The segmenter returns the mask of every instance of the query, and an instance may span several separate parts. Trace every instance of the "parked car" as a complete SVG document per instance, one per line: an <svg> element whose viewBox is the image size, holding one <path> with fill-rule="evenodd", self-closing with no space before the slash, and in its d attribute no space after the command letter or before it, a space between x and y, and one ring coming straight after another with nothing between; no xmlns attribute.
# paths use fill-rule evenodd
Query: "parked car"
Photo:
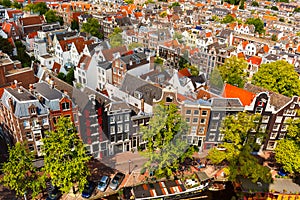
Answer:
<svg viewBox="0 0 300 200"><path fill-rule="evenodd" d="M107 176L102 176L99 182L98 186L98 190L102 191L103 193L105 191L110 181L110 178Z"/></svg>
<svg viewBox="0 0 300 200"><path fill-rule="evenodd" d="M119 172L114 176L114 177L111 182L109 186L111 189L116 190L122 182L125 176L123 173Z"/></svg>
<svg viewBox="0 0 300 200"><path fill-rule="evenodd" d="M50 191L46 200L56 200L61 199L59 198L63 195L62 194L58 187L54 187L53 190Z"/></svg>
<svg viewBox="0 0 300 200"><path fill-rule="evenodd" d="M91 197L94 190L96 186L96 184L94 182L90 181L85 185L85 187L82 193L82 197L87 198Z"/></svg>

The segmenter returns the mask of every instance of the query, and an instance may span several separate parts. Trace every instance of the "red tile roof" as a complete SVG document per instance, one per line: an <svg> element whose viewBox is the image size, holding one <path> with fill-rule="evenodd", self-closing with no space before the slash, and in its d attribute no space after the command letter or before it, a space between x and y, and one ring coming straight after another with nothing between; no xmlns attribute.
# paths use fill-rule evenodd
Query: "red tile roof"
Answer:
<svg viewBox="0 0 300 200"><path fill-rule="evenodd" d="M180 46L180 43L176 40L172 40L170 41L164 42L164 46L169 47L176 48Z"/></svg>
<svg viewBox="0 0 300 200"><path fill-rule="evenodd" d="M206 32L206 37L211 37L212 36L212 32L208 32L207 34Z"/></svg>
<svg viewBox="0 0 300 200"><path fill-rule="evenodd" d="M269 48L268 45L264 45L263 49L265 53L268 53L269 52Z"/></svg>
<svg viewBox="0 0 300 200"><path fill-rule="evenodd" d="M2 29L5 33L9 34L11 30L12 26L12 24L5 22L3 22Z"/></svg>
<svg viewBox="0 0 300 200"><path fill-rule="evenodd" d="M84 63L85 64L84 69L85 70L87 70L89 66L91 59L91 57L86 55L82 55L78 63L78 66L76 67L80 68L81 67L81 63Z"/></svg>
<svg viewBox="0 0 300 200"><path fill-rule="evenodd" d="M33 32L28 34L28 38L32 39L33 38L37 36L38 35L37 32Z"/></svg>
<svg viewBox="0 0 300 200"><path fill-rule="evenodd" d="M33 25L43 24L45 21L43 16L32 16L24 18L19 18L20 24L24 26L28 26Z"/></svg>
<svg viewBox="0 0 300 200"><path fill-rule="evenodd" d="M16 14L22 14L23 13L22 10L7 10L7 15L8 13L9 18L13 18L13 15Z"/></svg>
<svg viewBox="0 0 300 200"><path fill-rule="evenodd" d="M178 71L178 73L179 78L186 76L184 77L190 77L191 75L191 74L188 69L189 68L185 68Z"/></svg>
<svg viewBox="0 0 300 200"><path fill-rule="evenodd" d="M226 98L239 98L242 104L245 106L247 105L247 106L251 104L251 103L255 97L255 94L253 93L237 87L226 83L224 87L224 90L222 96Z"/></svg>
<svg viewBox="0 0 300 200"><path fill-rule="evenodd" d="M243 49L247 48L245 47L250 43L248 41L243 41L242 44Z"/></svg>
<svg viewBox="0 0 300 200"><path fill-rule="evenodd" d="M242 58L245 59L245 56L243 52L239 52L237 56L238 58Z"/></svg>
<svg viewBox="0 0 300 200"><path fill-rule="evenodd" d="M74 43L78 51L79 50L81 50L81 46L83 46L82 49L84 48L84 38L82 37L77 37L75 38L64 40L59 41L61 47L63 51L66 51L71 50L67 47L70 45L73 43ZM80 53L82 51L78 52Z"/></svg>
<svg viewBox="0 0 300 200"><path fill-rule="evenodd" d="M255 65L260 66L261 62L262 62L262 58L258 56L253 56L251 57L247 60L249 64L250 62Z"/></svg>
<svg viewBox="0 0 300 200"><path fill-rule="evenodd" d="M59 73L60 71L61 65L58 63L56 62L55 61L51 70L54 72Z"/></svg>

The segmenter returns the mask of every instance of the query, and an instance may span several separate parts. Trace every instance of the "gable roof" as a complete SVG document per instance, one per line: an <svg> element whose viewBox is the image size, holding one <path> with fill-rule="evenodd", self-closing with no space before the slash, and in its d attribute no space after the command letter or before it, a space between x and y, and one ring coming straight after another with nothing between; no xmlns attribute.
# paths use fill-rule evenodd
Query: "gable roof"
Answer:
<svg viewBox="0 0 300 200"><path fill-rule="evenodd" d="M67 51L70 50L72 43L74 43L77 49L77 46L82 46L83 44L82 50L84 47L83 42L84 44L84 38L82 37L77 37L73 38L64 40L60 40L59 43L63 51Z"/></svg>
<svg viewBox="0 0 300 200"><path fill-rule="evenodd" d="M60 72L61 66L59 63L55 62L54 63L51 70L54 72L59 73Z"/></svg>
<svg viewBox="0 0 300 200"><path fill-rule="evenodd" d="M23 11L21 10L7 10L7 13L9 18L13 18L15 14L23 14Z"/></svg>
<svg viewBox="0 0 300 200"><path fill-rule="evenodd" d="M114 54L116 53L120 53L121 55L127 52L127 47L125 46L120 46L118 47L117 47L109 49L102 50L102 53L106 61L112 61L114 58Z"/></svg>
<svg viewBox="0 0 300 200"><path fill-rule="evenodd" d="M32 16L24 18L19 18L20 24L24 26L37 25L43 24L44 22L45 21L43 16Z"/></svg>
<svg viewBox="0 0 300 200"><path fill-rule="evenodd" d="M82 55L78 63L78 66L76 67L80 68L83 62L85 66L84 65L84 70L87 70L89 66L91 59L91 57L86 55Z"/></svg>
<svg viewBox="0 0 300 200"><path fill-rule="evenodd" d="M254 98L255 98L255 94L251 92L226 83L225 84L222 96L226 98L239 98L242 104L245 106L248 105L246 106L250 105Z"/></svg>
<svg viewBox="0 0 300 200"><path fill-rule="evenodd" d="M278 93L276 93L258 86L253 85L249 83L247 83L244 85L244 89L253 93L258 94L262 92L267 92L269 94L270 98L270 104L275 107L275 110L277 110L281 108L285 105L290 101L292 100L292 98L282 95Z"/></svg>
<svg viewBox="0 0 300 200"><path fill-rule="evenodd" d="M260 66L259 65L261 64L262 60L262 58L258 56L254 56L250 57L247 61L249 64L251 61L252 64Z"/></svg>
<svg viewBox="0 0 300 200"><path fill-rule="evenodd" d="M184 77L190 77L191 75L190 70L189 72L188 68L185 68L178 71L178 76L179 78Z"/></svg>

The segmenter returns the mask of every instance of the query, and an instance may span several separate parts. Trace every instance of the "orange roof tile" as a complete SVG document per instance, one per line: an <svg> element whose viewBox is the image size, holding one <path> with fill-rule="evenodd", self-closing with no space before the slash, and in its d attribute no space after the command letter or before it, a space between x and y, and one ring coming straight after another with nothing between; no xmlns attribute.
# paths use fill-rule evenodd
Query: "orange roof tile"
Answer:
<svg viewBox="0 0 300 200"><path fill-rule="evenodd" d="M91 59L91 57L86 55L82 55L78 63L78 66L76 67L80 68L81 67L81 63L84 63L85 64L84 69L85 70L87 70L89 66Z"/></svg>
<svg viewBox="0 0 300 200"><path fill-rule="evenodd" d="M44 20L45 21L43 16L29 16L31 17L21 18L19 19L20 23L24 26L28 26L38 24L43 24Z"/></svg>
<svg viewBox="0 0 300 200"><path fill-rule="evenodd" d="M61 65L58 63L56 62L55 61L51 70L54 72L59 73L60 71Z"/></svg>
<svg viewBox="0 0 300 200"><path fill-rule="evenodd" d="M23 13L22 10L7 10L7 15L8 13L9 18L13 18L13 15L16 14L22 14Z"/></svg>
<svg viewBox="0 0 300 200"><path fill-rule="evenodd" d="M238 58L244 58L245 60L245 56L243 52L239 52L237 55Z"/></svg>
<svg viewBox="0 0 300 200"><path fill-rule="evenodd" d="M144 15L140 12L135 12L134 14L136 18L142 17Z"/></svg>
<svg viewBox="0 0 300 200"><path fill-rule="evenodd" d="M178 73L179 78L184 77L190 77L191 75L191 74L188 69L189 68L186 68L179 70Z"/></svg>
<svg viewBox="0 0 300 200"><path fill-rule="evenodd" d="M12 26L12 24L5 22L4 21L2 25L2 29L5 33L9 34L11 30Z"/></svg>
<svg viewBox="0 0 300 200"><path fill-rule="evenodd" d="M172 40L170 41L164 42L164 46L168 47L172 47L175 48L180 46L180 43L176 40Z"/></svg>
<svg viewBox="0 0 300 200"><path fill-rule="evenodd" d="M243 49L247 48L245 47L250 43L248 41L243 41L242 44Z"/></svg>
<svg viewBox="0 0 300 200"><path fill-rule="evenodd" d="M208 32L204 35L207 37L211 37L212 36L212 32Z"/></svg>
<svg viewBox="0 0 300 200"><path fill-rule="evenodd" d="M268 45L264 45L263 49L265 53L268 53L269 52L269 48Z"/></svg>
<svg viewBox="0 0 300 200"><path fill-rule="evenodd" d="M273 21L277 21L279 19L275 16L264 15L263 18L265 20Z"/></svg>
<svg viewBox="0 0 300 200"><path fill-rule="evenodd" d="M224 91L223 92L222 96L226 98L239 98L241 102L244 106L249 105L250 105L254 98L255 98L255 94L238 87L225 83Z"/></svg>
<svg viewBox="0 0 300 200"><path fill-rule="evenodd" d="M14 41L12 37L10 37L9 36L8 41L12 46L13 47L15 47L15 45Z"/></svg>
<svg viewBox="0 0 300 200"><path fill-rule="evenodd" d="M262 58L258 56L253 56L251 57L247 60L249 64L251 61L252 64L260 66L261 62L262 62Z"/></svg>
<svg viewBox="0 0 300 200"><path fill-rule="evenodd" d="M32 39L33 38L37 36L39 34L37 32L33 32L28 34L28 38Z"/></svg>
<svg viewBox="0 0 300 200"><path fill-rule="evenodd" d="M205 4L199 3L195 4L196 7L201 7L205 6Z"/></svg>

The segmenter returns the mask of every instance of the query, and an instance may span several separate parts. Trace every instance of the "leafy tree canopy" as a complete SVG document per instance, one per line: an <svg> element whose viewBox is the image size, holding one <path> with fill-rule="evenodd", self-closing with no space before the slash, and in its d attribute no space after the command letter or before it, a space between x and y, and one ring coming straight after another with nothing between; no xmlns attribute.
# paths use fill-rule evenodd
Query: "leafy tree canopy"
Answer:
<svg viewBox="0 0 300 200"><path fill-rule="evenodd" d="M83 32L89 33L93 36L100 38L98 39L103 39L103 35L100 31L100 25L98 20L94 18L88 18L87 22L85 23L83 23L81 30Z"/></svg>
<svg viewBox="0 0 300 200"><path fill-rule="evenodd" d="M241 0L225 0L223 1L233 5L239 5Z"/></svg>
<svg viewBox="0 0 300 200"><path fill-rule="evenodd" d="M128 4L134 4L134 0L125 0L124 2Z"/></svg>
<svg viewBox="0 0 300 200"><path fill-rule="evenodd" d="M248 18L245 23L247 24L251 24L255 26L255 32L259 32L257 33L261 34L265 32L264 28L264 24L262 20L258 18Z"/></svg>
<svg viewBox="0 0 300 200"><path fill-rule="evenodd" d="M136 48L143 47L143 44L135 42L134 42L128 45L128 47L129 50L132 50Z"/></svg>
<svg viewBox="0 0 300 200"><path fill-rule="evenodd" d="M179 32L175 31L174 36L173 34L173 39L177 39L178 42L182 44L184 42L183 37L183 35Z"/></svg>
<svg viewBox="0 0 300 200"><path fill-rule="evenodd" d="M284 95L291 97L295 95L300 95L300 82L298 74L294 69L294 66L282 60L280 60L275 62L264 64L261 65L257 73L254 74L252 81L253 84Z"/></svg>
<svg viewBox="0 0 300 200"><path fill-rule="evenodd" d="M121 33L122 33L122 29L118 27L115 28L113 33L109 35L110 44L112 48L116 47L121 46L124 44Z"/></svg>
<svg viewBox="0 0 300 200"><path fill-rule="evenodd" d="M15 45L17 49L17 56L13 56L12 58L16 60L19 60L21 63L23 67L30 67L31 65L32 60L33 60L26 52L26 48L21 41L17 41L16 40Z"/></svg>
<svg viewBox="0 0 300 200"><path fill-rule="evenodd" d="M51 177L51 181L53 185L60 187L60 190L65 193L69 192L75 182L76 184L77 182L79 191L82 192L84 188L84 186L87 182L87 178L89 174L89 171L87 167L87 163L90 158L86 153L84 145L82 141L79 137L75 127L69 118L65 117L60 117L57 122L55 131L47 132L47 137L43 138L44 168L46 173Z"/></svg>
<svg viewBox="0 0 300 200"><path fill-rule="evenodd" d="M7 7L11 7L12 5L11 1L9 0L2 0L1 3L3 6Z"/></svg>
<svg viewBox="0 0 300 200"><path fill-rule="evenodd" d="M194 147L190 147L187 142L182 140L183 135L187 134L188 128L187 123L183 120L181 116L178 112L178 109L175 104L171 104L168 106L161 104L157 104L154 109L154 116L150 119L149 123L149 127L143 126L141 127L141 131L143 134L143 139L148 141L147 146L147 150L141 153L150 160L145 163L145 167L150 171L154 171L157 177L162 177L166 176L169 177L172 175L172 171L177 170L179 166L179 162L183 162L186 157L191 157L195 149Z"/></svg>
<svg viewBox="0 0 300 200"><path fill-rule="evenodd" d="M74 30L79 30L79 25L78 21L74 20L72 20L71 25L71 29Z"/></svg>
<svg viewBox="0 0 300 200"><path fill-rule="evenodd" d="M277 6L272 6L271 9L272 10L278 11L279 10Z"/></svg>
<svg viewBox="0 0 300 200"><path fill-rule="evenodd" d="M52 10L48 10L45 14L45 16L47 23L58 22L60 22L60 25L63 25L63 18L57 15L56 11Z"/></svg>
<svg viewBox="0 0 300 200"><path fill-rule="evenodd" d="M35 13L39 13L39 15L44 15L49 9L46 4L47 3L41 2L40 3L32 4L32 3L27 5L25 8L26 11L29 11Z"/></svg>
<svg viewBox="0 0 300 200"><path fill-rule="evenodd" d="M222 23L227 24L227 23L231 23L235 21L235 18L230 14L227 15L223 18Z"/></svg>
<svg viewBox="0 0 300 200"><path fill-rule="evenodd" d="M0 35L0 50L5 53L9 55L12 55L13 49L12 45L11 44L8 40L9 39L2 38Z"/></svg>
<svg viewBox="0 0 300 200"><path fill-rule="evenodd" d="M9 150L9 157L8 162L4 163L2 169L4 176L1 182L6 186L15 191L18 196L23 196L30 192L32 194L33 198L39 194L42 190L42 189L46 187L45 180L45 176L43 175L37 174L37 169L33 165L33 160L34 158L33 153L27 151L26 146L20 143L16 143L14 147Z"/></svg>
<svg viewBox="0 0 300 200"><path fill-rule="evenodd" d="M246 70L248 66L247 62L243 59L238 58L234 56L226 59L224 64L220 66L217 67L217 71L218 70L223 81L225 81L230 84L233 85L235 85L239 87L243 87L246 81L247 77L247 75L245 71Z"/></svg>
<svg viewBox="0 0 300 200"><path fill-rule="evenodd" d="M300 7L296 7L298 8L295 8L293 12L300 12Z"/></svg>
<svg viewBox="0 0 300 200"><path fill-rule="evenodd" d="M259 7L259 3L256 1L254 1L250 4L255 7Z"/></svg>
<svg viewBox="0 0 300 200"><path fill-rule="evenodd" d="M283 169L288 172L291 173L300 173L300 153L299 155L300 147L300 119L289 120L288 125L287 134L285 139L278 140L275 150L276 155L275 153L276 162L277 162L283 165Z"/></svg>
<svg viewBox="0 0 300 200"><path fill-rule="evenodd" d="M260 117L256 115L250 115L244 112L242 112L237 114L237 116L227 116L224 120L222 125L221 134L224 134L223 143L218 145L226 150L219 150L215 148L211 149L209 152L208 158L215 164L219 164L223 162L227 162L226 172L230 180L236 180L237 176L243 176L249 178L254 182L260 180L264 182L271 182L272 179L269 168L260 165L255 157L250 153L255 149L257 150L259 146L256 142L257 137L261 139L266 135L263 133L256 133L256 135L249 134L251 129L256 129L257 125L254 121L259 121Z"/></svg>
<svg viewBox="0 0 300 200"><path fill-rule="evenodd" d="M159 15L161 18L165 18L167 16L167 12L166 11L162 11Z"/></svg>
<svg viewBox="0 0 300 200"><path fill-rule="evenodd" d="M65 78L65 81L71 85L73 85L73 81L75 80L74 70L72 67L68 72Z"/></svg>

